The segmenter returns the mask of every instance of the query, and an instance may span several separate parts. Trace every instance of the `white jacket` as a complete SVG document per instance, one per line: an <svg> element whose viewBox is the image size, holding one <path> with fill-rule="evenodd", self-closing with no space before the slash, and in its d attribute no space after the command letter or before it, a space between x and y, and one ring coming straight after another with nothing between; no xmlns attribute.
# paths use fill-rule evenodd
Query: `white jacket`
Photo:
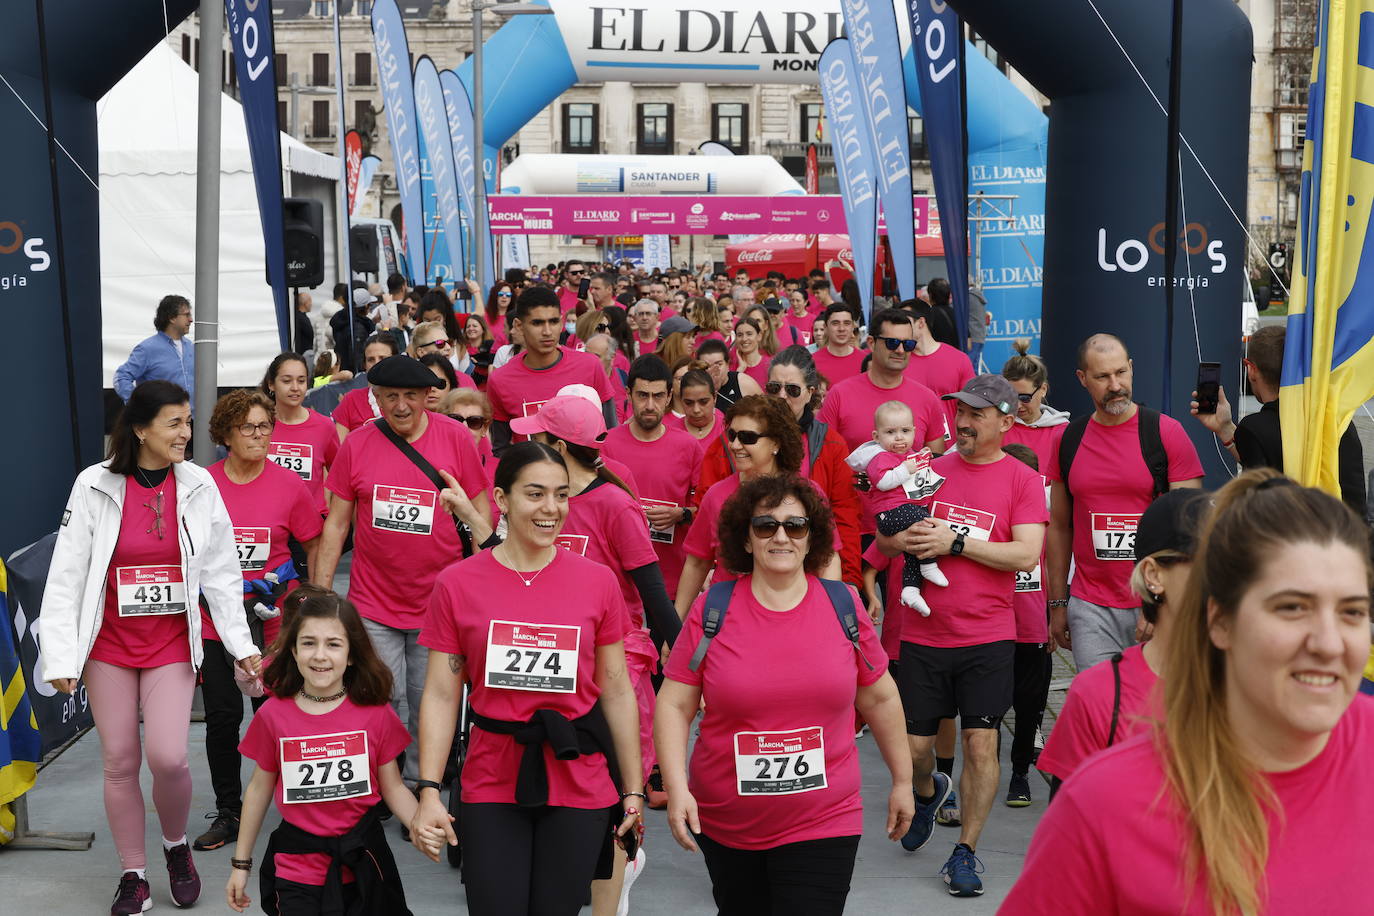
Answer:
<svg viewBox="0 0 1374 916"><path fill-rule="evenodd" d="M41 669L45 680L80 677L102 623L107 575L121 525L126 478L109 472L107 462L86 468L75 480L58 533L40 612ZM203 660L200 614L195 596L203 594L222 643L236 660L259 654L249 631L243 605L243 584L230 517L210 473L188 461L171 465L176 477L176 506L166 522L174 527L181 549L181 562L188 600L187 616L191 662L198 670Z"/></svg>

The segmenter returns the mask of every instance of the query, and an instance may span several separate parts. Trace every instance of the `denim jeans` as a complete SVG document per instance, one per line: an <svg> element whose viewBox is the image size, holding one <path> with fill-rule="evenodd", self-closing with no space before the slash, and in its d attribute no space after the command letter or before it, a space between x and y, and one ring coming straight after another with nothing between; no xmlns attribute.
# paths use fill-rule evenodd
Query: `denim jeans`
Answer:
<svg viewBox="0 0 1374 916"><path fill-rule="evenodd" d="M419 630L396 629L365 618L363 622L377 654L393 675L393 685L391 703L398 715L402 715L402 700L406 705L406 713L402 716L411 735L417 738L420 702L426 675L429 650L418 643ZM412 747L406 755L402 777L408 785L413 785L418 776L418 747Z"/></svg>

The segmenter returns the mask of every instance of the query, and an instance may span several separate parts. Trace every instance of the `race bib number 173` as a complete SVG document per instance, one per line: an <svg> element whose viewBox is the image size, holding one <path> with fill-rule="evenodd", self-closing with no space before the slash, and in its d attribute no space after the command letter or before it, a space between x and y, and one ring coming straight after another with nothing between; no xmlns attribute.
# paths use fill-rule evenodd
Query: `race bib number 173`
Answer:
<svg viewBox="0 0 1374 916"><path fill-rule="evenodd" d="M1122 560L1134 562L1136 531L1141 515L1125 513L1091 513L1092 535L1093 548L1096 559L1105 561Z"/></svg>

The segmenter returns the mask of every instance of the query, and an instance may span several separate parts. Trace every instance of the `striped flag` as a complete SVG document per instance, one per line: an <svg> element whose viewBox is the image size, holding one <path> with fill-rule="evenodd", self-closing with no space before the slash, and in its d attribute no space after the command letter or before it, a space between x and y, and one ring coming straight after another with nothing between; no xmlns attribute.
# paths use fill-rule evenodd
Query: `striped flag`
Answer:
<svg viewBox="0 0 1374 916"><path fill-rule="evenodd" d="M1304 150L1299 211L1299 228L1288 318L1280 402L1285 468L1295 479L1339 495L1337 459L1338 441L1358 407L1374 394L1374 0L1321 0L1319 12Z"/></svg>
<svg viewBox="0 0 1374 916"><path fill-rule="evenodd" d="M38 763L41 758L41 739L36 721L25 687L25 681L16 644L7 591L8 578L4 563L0 560L0 805L7 804L25 793L35 782Z"/></svg>

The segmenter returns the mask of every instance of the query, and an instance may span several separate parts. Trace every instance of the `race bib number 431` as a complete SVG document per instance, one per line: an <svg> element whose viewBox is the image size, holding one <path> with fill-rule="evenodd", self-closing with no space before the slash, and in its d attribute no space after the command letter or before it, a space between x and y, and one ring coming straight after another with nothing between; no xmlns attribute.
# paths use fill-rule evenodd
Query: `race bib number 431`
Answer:
<svg viewBox="0 0 1374 916"><path fill-rule="evenodd" d="M405 533L429 535L432 531L437 495L434 491L382 485L374 485L372 512L373 528Z"/></svg>
<svg viewBox="0 0 1374 916"><path fill-rule="evenodd" d="M116 568L118 612L119 617L131 617L182 614L187 610L187 594L182 572L180 566L137 566Z"/></svg>
<svg viewBox="0 0 1374 916"><path fill-rule="evenodd" d="M486 659L485 685L492 688L559 693L576 693L580 642L580 627L492 620L489 626Z"/></svg>
<svg viewBox="0 0 1374 916"><path fill-rule="evenodd" d="M1092 539L1095 557L1099 560L1122 560L1134 562L1136 531L1141 515L1137 514L1109 513L1091 513Z"/></svg>
<svg viewBox="0 0 1374 916"><path fill-rule="evenodd" d="M931 513L932 517L942 520L957 533L963 533L966 539L989 541L996 522L995 514L981 510L964 507L939 501L932 504Z"/></svg>
<svg viewBox="0 0 1374 916"><path fill-rule="evenodd" d="M798 794L827 787L823 730L820 726L781 732L743 732L735 734L735 762L738 795Z"/></svg>
<svg viewBox="0 0 1374 916"><path fill-rule="evenodd" d="M282 738L280 742L280 773L283 786L283 802L289 804L338 800L371 794L367 736L364 730L315 736Z"/></svg>

